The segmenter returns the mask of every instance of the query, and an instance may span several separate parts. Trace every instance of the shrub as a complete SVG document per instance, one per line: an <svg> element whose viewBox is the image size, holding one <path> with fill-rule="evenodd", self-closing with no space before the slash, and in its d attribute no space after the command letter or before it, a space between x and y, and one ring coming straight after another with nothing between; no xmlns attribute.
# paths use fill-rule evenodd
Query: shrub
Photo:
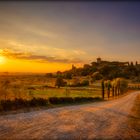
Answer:
<svg viewBox="0 0 140 140"><path fill-rule="evenodd" d="M120 79L120 92L122 93L126 91L128 86L128 84L127 80L123 79Z"/></svg>
<svg viewBox="0 0 140 140"><path fill-rule="evenodd" d="M64 76L64 78L68 79L72 79L72 74L70 73L66 73Z"/></svg>
<svg viewBox="0 0 140 140"><path fill-rule="evenodd" d="M68 97L51 97L51 99L50 97L48 101L48 99L38 98L34 98L30 100L18 99L17 98L14 100L2 100L0 103L0 111L4 111L13 110L24 108L31 107L35 107L44 106L48 105L48 102L52 104L61 104L76 103L82 102L95 101L101 100L101 98L97 97L96 98L90 97L74 97L76 98Z"/></svg>
<svg viewBox="0 0 140 140"><path fill-rule="evenodd" d="M48 104L48 100L47 99L39 98L34 98L30 100L25 100L20 98L20 99L15 98L17 99L13 100L2 100L0 103L0 111L5 111L18 109L22 108L33 107L42 106L46 106Z"/></svg>
<svg viewBox="0 0 140 140"><path fill-rule="evenodd" d="M27 100L24 100L20 98L21 99L17 99L17 98L13 101L12 102L12 106L13 104L14 108L19 109L19 108L28 107L28 103Z"/></svg>
<svg viewBox="0 0 140 140"><path fill-rule="evenodd" d="M97 98L89 97L74 97L76 98L68 97L51 97L50 99L49 97L49 102L52 104L65 104L70 103L74 103L78 102L76 103L80 102L84 102L91 101L100 100L100 98L96 97Z"/></svg>
<svg viewBox="0 0 140 140"><path fill-rule="evenodd" d="M53 104L58 104L69 103L73 103L74 101L72 97L50 97L49 100L50 103Z"/></svg>
<svg viewBox="0 0 140 140"><path fill-rule="evenodd" d="M55 86L57 86L59 88L64 86L67 85L67 82L64 81L62 77L58 76L56 79Z"/></svg>
<svg viewBox="0 0 140 140"><path fill-rule="evenodd" d="M54 104L59 104L60 103L60 99L56 97L50 97L49 99L49 103Z"/></svg>
<svg viewBox="0 0 140 140"><path fill-rule="evenodd" d="M78 87L85 86L89 86L89 81L87 80L83 80L81 83L79 79L74 79L73 84L69 85L71 87Z"/></svg>
<svg viewBox="0 0 140 140"><path fill-rule="evenodd" d="M89 81L87 80L83 80L80 85L83 86L88 86L89 85Z"/></svg>
<svg viewBox="0 0 140 140"><path fill-rule="evenodd" d="M1 106L1 111L5 111L13 109L12 108L12 101L8 100L3 100L0 102Z"/></svg>
<svg viewBox="0 0 140 140"><path fill-rule="evenodd" d="M86 100L86 96L85 98L81 97L75 97L74 100L76 102L82 102Z"/></svg>
<svg viewBox="0 0 140 140"><path fill-rule="evenodd" d="M103 76L97 71L98 72L94 72L91 77L93 81L102 79Z"/></svg>
<svg viewBox="0 0 140 140"><path fill-rule="evenodd" d="M29 105L32 106L46 106L48 104L48 100L47 99L39 98L34 98L31 100L29 100Z"/></svg>
<svg viewBox="0 0 140 140"><path fill-rule="evenodd" d="M76 97L74 98L75 102L82 102L89 101L93 101L97 100L97 98L89 97Z"/></svg>

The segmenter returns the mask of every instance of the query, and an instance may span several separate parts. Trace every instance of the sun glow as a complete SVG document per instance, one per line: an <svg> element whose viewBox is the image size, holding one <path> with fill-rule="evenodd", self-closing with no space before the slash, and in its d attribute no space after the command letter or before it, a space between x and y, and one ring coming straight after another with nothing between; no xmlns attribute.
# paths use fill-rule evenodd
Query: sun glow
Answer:
<svg viewBox="0 0 140 140"><path fill-rule="evenodd" d="M3 56L0 56L0 64L4 64L6 60L7 59Z"/></svg>

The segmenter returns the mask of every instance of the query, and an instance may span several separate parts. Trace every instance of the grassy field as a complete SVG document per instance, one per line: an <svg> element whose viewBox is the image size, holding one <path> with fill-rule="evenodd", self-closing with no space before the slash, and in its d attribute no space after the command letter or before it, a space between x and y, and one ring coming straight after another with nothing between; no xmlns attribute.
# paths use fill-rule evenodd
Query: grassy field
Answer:
<svg viewBox="0 0 140 140"><path fill-rule="evenodd" d="M0 100L3 99L13 99L17 98L30 99L34 97L37 98L44 98L46 99L50 97L101 97L101 82L99 81L97 81L93 83L86 87L66 87L56 88L55 85L56 78L48 78L44 75L2 75L0 77ZM10 82L5 89L3 89L2 84L3 80L4 82L5 80L9 80ZM77 78L81 81L84 80L90 80L89 77L76 77ZM131 87L138 87L138 85L140 86L140 84L135 84L131 83L128 85ZM63 79L68 82L66 83L71 83L73 82L75 77L74 78L69 80L67 79ZM105 96L106 97L107 93Z"/></svg>
<svg viewBox="0 0 140 140"><path fill-rule="evenodd" d="M56 88L47 88L49 89L41 90L37 90L31 91L31 94L35 97L47 97L45 98L52 97L101 97L101 92L100 88L96 89L98 88L94 89L88 88L58 88L60 89Z"/></svg>
<svg viewBox="0 0 140 140"><path fill-rule="evenodd" d="M101 97L101 87L100 82L96 82L89 86L85 87L66 87L56 88L55 85L55 78L47 78L43 75L7 75L5 76L1 76L0 79L1 87L3 81L8 80L10 81L10 83L7 87L6 89L0 88L0 99L4 99L6 94L6 100L7 99L12 99L17 98L30 99L34 97L37 98L44 98L46 99L50 97ZM70 83L74 80L72 79L68 80L64 79L69 83ZM78 79L82 80L83 76ZM5 89L7 93L4 92Z"/></svg>

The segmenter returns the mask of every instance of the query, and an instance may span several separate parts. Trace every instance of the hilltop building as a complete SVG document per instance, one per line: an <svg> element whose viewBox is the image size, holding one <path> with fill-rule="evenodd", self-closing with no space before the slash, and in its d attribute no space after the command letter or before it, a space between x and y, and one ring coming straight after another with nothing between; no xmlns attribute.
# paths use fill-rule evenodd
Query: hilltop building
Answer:
<svg viewBox="0 0 140 140"><path fill-rule="evenodd" d="M98 65L100 62L101 64L101 60L102 61L100 57L98 57L97 60Z"/></svg>
<svg viewBox="0 0 140 140"><path fill-rule="evenodd" d="M99 57L95 60L97 60L97 62L93 62L91 63L92 65L99 64L111 64L121 66L128 66L129 64L129 62L124 62L114 61L110 62L112 61L104 61Z"/></svg>

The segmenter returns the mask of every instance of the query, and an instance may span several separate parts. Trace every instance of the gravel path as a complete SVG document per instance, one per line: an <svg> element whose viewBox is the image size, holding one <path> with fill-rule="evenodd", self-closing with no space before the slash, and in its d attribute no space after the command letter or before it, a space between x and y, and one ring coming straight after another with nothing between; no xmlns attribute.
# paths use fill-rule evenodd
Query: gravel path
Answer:
<svg viewBox="0 0 140 140"><path fill-rule="evenodd" d="M140 122L140 118L138 118L131 112L131 108L132 108L135 101L136 96L140 95L140 92L134 92L121 98L109 101L100 102L89 104L73 106L70 106L58 108L30 112L10 115L0 116L0 139L50 139L70 140L77 139L75 140L92 139L129 139L140 138L140 133L134 129L132 129L128 122L129 118L133 118Z"/></svg>

